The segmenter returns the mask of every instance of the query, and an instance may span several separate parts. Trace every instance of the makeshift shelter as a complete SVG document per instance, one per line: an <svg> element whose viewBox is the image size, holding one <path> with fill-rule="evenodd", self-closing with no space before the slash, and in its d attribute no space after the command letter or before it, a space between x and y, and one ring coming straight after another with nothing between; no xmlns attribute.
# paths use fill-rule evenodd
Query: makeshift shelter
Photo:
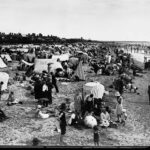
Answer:
<svg viewBox="0 0 150 150"><path fill-rule="evenodd" d="M82 67L82 61L80 61L74 74L73 73L73 77L76 76L81 80L85 80L85 76L84 71Z"/></svg>
<svg viewBox="0 0 150 150"><path fill-rule="evenodd" d="M48 71L48 65L50 62L51 66L51 70L49 71L55 72L56 69L61 68L63 71L63 68L60 62L58 62L54 59L35 59L34 70L36 72L42 73L43 69L44 70Z"/></svg>
<svg viewBox="0 0 150 150"><path fill-rule="evenodd" d="M7 66L4 62L0 56L0 68L6 68Z"/></svg>
<svg viewBox="0 0 150 150"><path fill-rule="evenodd" d="M102 100L103 95L105 92L105 88L102 84L97 81L93 82L89 82L85 84L83 88L86 93L89 93L93 94L94 98L101 98Z"/></svg>
<svg viewBox="0 0 150 150"><path fill-rule="evenodd" d="M10 56L8 55L10 54L1 54L1 57L4 58L5 57L8 62L11 62L12 60Z"/></svg>
<svg viewBox="0 0 150 150"><path fill-rule="evenodd" d="M9 79L9 75L8 74L4 72L0 72L0 82L1 82L5 83L2 85L2 91L6 90L7 88L8 83Z"/></svg>
<svg viewBox="0 0 150 150"><path fill-rule="evenodd" d="M69 63L68 63L70 67L74 67L73 68L77 66L79 63L79 58L75 57L71 57L70 59L69 57Z"/></svg>
<svg viewBox="0 0 150 150"><path fill-rule="evenodd" d="M25 57L24 55L25 60L30 63L33 63L35 58L35 54L33 53L27 53Z"/></svg>
<svg viewBox="0 0 150 150"><path fill-rule="evenodd" d="M70 54L68 53L60 55L54 55L53 54L52 59L60 59L60 61L68 61L69 59Z"/></svg>
<svg viewBox="0 0 150 150"><path fill-rule="evenodd" d="M84 62L82 63L87 63L89 58L90 58L87 53L81 53L83 54L79 55L80 59Z"/></svg>

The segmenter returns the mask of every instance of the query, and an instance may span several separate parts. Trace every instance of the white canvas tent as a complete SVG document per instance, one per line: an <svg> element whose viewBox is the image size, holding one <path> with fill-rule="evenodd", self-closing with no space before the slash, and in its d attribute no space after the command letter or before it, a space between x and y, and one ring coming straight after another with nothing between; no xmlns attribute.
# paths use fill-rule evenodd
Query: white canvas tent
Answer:
<svg viewBox="0 0 150 150"><path fill-rule="evenodd" d="M1 82L5 83L2 85L2 91L6 90L7 88L8 81L9 79L9 75L8 74L4 72L0 72L0 82Z"/></svg>
<svg viewBox="0 0 150 150"><path fill-rule="evenodd" d="M6 68L7 66L4 62L0 56L0 68Z"/></svg>
<svg viewBox="0 0 150 150"><path fill-rule="evenodd" d="M48 65L47 67L48 63L49 63L53 64L51 66L51 70L50 71L54 72L55 70L59 68L63 69L62 65L60 64L62 63L57 62L56 59L35 59L34 70L36 72L42 73L43 69L44 70L48 71Z"/></svg>
<svg viewBox="0 0 150 150"><path fill-rule="evenodd" d="M1 57L4 58L5 57L6 58L8 62L11 62L12 60L10 56L8 55L10 54L1 54Z"/></svg>
<svg viewBox="0 0 150 150"><path fill-rule="evenodd" d="M85 84L83 88L85 89L83 90L87 92L85 93L89 93L89 91L92 95L93 93L94 98L102 98L104 93L105 93L105 88L102 84L97 81L93 82L89 82Z"/></svg>
<svg viewBox="0 0 150 150"><path fill-rule="evenodd" d="M69 59L70 54L68 53L59 55L54 55L53 54L52 59L57 59L55 60L60 59L60 61L68 61Z"/></svg>

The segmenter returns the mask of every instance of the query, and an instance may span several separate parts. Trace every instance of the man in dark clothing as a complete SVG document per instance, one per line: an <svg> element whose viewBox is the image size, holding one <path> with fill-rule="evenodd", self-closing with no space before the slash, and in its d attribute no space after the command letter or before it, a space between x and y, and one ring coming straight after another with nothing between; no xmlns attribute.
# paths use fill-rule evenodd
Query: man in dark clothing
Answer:
<svg viewBox="0 0 150 150"><path fill-rule="evenodd" d="M34 85L34 89L35 99L39 99L42 98L42 81L38 78L37 78Z"/></svg>
<svg viewBox="0 0 150 150"><path fill-rule="evenodd" d="M148 87L148 91L149 101L149 106L150 104L150 84Z"/></svg>
<svg viewBox="0 0 150 150"><path fill-rule="evenodd" d="M4 83L2 82L0 82L0 101L1 101L2 89L2 87Z"/></svg>
<svg viewBox="0 0 150 150"><path fill-rule="evenodd" d="M124 83L123 85L123 81L120 77L120 79L118 79L117 84L117 88L120 94L122 95L123 93L123 89Z"/></svg>
<svg viewBox="0 0 150 150"><path fill-rule="evenodd" d="M85 112L87 112L91 113L93 110L93 94L91 94L86 97L84 107L85 105L84 110L85 108Z"/></svg>
<svg viewBox="0 0 150 150"><path fill-rule="evenodd" d="M55 76L53 72L51 72L52 78L52 83L54 86L56 90L56 93L59 93L59 90L57 85L57 81Z"/></svg>
<svg viewBox="0 0 150 150"><path fill-rule="evenodd" d="M96 62L95 64L94 62L93 67L95 74L97 74L97 73L100 68L100 67Z"/></svg>
<svg viewBox="0 0 150 150"><path fill-rule="evenodd" d="M94 115L99 116L100 116L100 115L101 101L103 100L96 98L94 98Z"/></svg>
<svg viewBox="0 0 150 150"><path fill-rule="evenodd" d="M49 104L52 104L52 90L53 86L52 81L52 77L50 76L48 76L48 79L46 83L47 83L48 88L47 97L49 100Z"/></svg>

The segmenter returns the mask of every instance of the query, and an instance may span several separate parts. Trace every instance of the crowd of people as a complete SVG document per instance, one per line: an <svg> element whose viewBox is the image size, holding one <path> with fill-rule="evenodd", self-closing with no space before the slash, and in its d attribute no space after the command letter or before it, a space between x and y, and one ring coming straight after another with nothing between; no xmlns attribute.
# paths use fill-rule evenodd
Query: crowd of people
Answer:
<svg viewBox="0 0 150 150"><path fill-rule="evenodd" d="M139 74L142 73L143 70L135 64L130 54L125 53L122 51L118 51L118 49L114 47L110 50L112 48L100 46L98 44L90 45L81 45L79 44L77 45L57 47L51 46L50 51L52 53L46 53L41 49L35 49L36 53L35 56L36 58L51 59L52 55L55 54L59 55L63 53L68 52L74 57L78 58L77 65L71 66L69 61L61 62L64 70L63 74L66 78L70 78L80 61L84 61L84 59L77 55L76 51L81 51L89 56L85 62L89 65L96 75L100 74L103 75L116 75L116 77L112 83L109 88L114 88L116 92L115 94L116 98L116 109L115 107L116 121L111 118L113 112L110 106L106 105L104 97L105 93L104 91L97 99L91 92L86 95L83 94L83 88L76 91L74 97L74 101L68 104L63 102L57 109L59 110L58 118L59 122L59 126L56 131L61 132L60 142L63 142L63 138L66 132L66 126L68 125L76 127L85 126L93 128L94 141L95 145L99 145L99 127L103 128L112 127L117 128L121 123L124 127L127 119L127 111L129 110L124 109L123 104L124 99L123 95L125 91L133 92L139 94L138 89L133 83L133 79ZM57 77L63 76L59 72L59 70L54 73L50 71L50 64L47 65L47 71L45 70L41 73L33 73L31 77L30 83L32 90L31 94L33 94L38 103L36 109L35 118L49 118L51 113L46 113L42 112L42 108L50 106L53 104L52 90L54 87L56 96L59 92L59 87L57 83ZM7 102L8 107L9 106L17 104L23 104L23 101L18 100L14 98L14 92L10 91ZM14 80L22 82L26 81L26 77L25 73L20 76L17 72ZM0 112L0 119L7 118L2 110ZM1 99L2 92L1 88L4 82L0 82L0 101ZM70 117L67 123L66 119L66 113L70 113ZM148 88L149 100L150 103L150 85ZM23 54L19 53L21 59L23 58ZM60 61L59 59L56 61Z"/></svg>

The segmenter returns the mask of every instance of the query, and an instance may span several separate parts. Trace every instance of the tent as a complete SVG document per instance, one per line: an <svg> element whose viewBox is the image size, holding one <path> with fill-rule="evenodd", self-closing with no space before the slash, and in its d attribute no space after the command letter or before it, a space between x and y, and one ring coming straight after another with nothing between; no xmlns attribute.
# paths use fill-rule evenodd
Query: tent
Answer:
<svg viewBox="0 0 150 150"><path fill-rule="evenodd" d="M85 76L84 71L82 67L82 61L80 61L74 74L73 77L75 76L79 76L77 77L81 80L85 80Z"/></svg>
<svg viewBox="0 0 150 150"><path fill-rule="evenodd" d="M63 69L63 68L60 62L58 62L54 59L35 59L34 70L35 72L39 72L40 73L44 70L48 71L48 65L47 67L48 63L49 63L53 64L51 66L51 71L54 71L59 68Z"/></svg>
<svg viewBox="0 0 150 150"><path fill-rule="evenodd" d="M105 88L102 84L97 81L93 82L89 82L85 84L83 88L85 89L83 90L87 92L85 93L89 93L89 92L94 95L94 98L102 98L104 93L105 93Z"/></svg>
<svg viewBox="0 0 150 150"><path fill-rule="evenodd" d="M71 57L70 59L69 57L69 63L68 63L70 67L76 66L75 67L79 64L79 58L75 57Z"/></svg>
<svg viewBox="0 0 150 150"><path fill-rule="evenodd" d="M4 72L0 72L0 82L4 82L4 84L2 86L2 91L6 90L7 88L8 81L9 79L9 75L8 74Z"/></svg>
<svg viewBox="0 0 150 150"><path fill-rule="evenodd" d="M8 55L10 54L1 54L1 57L4 58L5 57L6 58L8 62L11 62L12 60L10 56Z"/></svg>
<svg viewBox="0 0 150 150"><path fill-rule="evenodd" d="M0 68L6 68L7 66L3 61L1 57L0 58Z"/></svg>
<svg viewBox="0 0 150 150"><path fill-rule="evenodd" d="M69 59L70 54L68 53L59 55L54 55L53 54L52 59L60 59L60 61L68 61Z"/></svg>

